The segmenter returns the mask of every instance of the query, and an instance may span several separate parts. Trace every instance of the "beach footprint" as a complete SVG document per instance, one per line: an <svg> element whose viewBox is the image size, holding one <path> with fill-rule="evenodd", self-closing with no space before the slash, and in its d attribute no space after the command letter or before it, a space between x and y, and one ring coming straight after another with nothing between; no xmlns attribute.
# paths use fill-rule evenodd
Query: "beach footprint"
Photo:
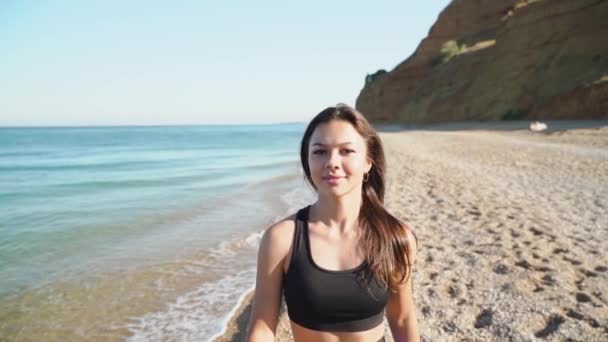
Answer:
<svg viewBox="0 0 608 342"><path fill-rule="evenodd" d="M565 321L564 317L558 314L553 314L555 315L550 316L546 323L545 327L541 330L535 332L535 336L539 338L545 338L555 333L559 328Z"/></svg>
<svg viewBox="0 0 608 342"><path fill-rule="evenodd" d="M485 328L489 327L492 323L494 311L490 308L486 308L479 312L475 319L474 328L478 329Z"/></svg>

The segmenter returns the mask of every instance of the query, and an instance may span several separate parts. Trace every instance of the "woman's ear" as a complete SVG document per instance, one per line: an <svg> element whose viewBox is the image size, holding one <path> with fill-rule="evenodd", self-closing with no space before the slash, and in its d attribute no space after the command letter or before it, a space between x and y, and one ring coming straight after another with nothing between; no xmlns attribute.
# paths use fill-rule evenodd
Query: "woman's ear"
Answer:
<svg viewBox="0 0 608 342"><path fill-rule="evenodd" d="M366 160L365 173L369 173L373 165L373 164L370 158L367 158Z"/></svg>

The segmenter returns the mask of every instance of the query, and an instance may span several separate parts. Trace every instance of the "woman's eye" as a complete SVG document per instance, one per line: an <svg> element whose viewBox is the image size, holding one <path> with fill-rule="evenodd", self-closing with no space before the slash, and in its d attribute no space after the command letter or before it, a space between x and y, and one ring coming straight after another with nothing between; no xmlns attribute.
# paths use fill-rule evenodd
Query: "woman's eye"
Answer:
<svg viewBox="0 0 608 342"><path fill-rule="evenodd" d="M347 154L354 153L355 151L351 149L342 149L338 152L340 152L340 154ZM316 150L311 153L314 155L322 155L326 154L326 150Z"/></svg>

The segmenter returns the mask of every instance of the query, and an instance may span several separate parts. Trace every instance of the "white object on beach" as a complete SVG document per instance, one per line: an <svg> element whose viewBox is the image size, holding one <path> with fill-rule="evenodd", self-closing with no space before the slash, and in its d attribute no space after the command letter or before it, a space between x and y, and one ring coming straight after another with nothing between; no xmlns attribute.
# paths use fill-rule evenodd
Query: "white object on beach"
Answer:
<svg viewBox="0 0 608 342"><path fill-rule="evenodd" d="M547 125L544 123L537 121L533 121L535 122L531 122L530 125L529 129L534 132L539 132L543 131L547 129Z"/></svg>

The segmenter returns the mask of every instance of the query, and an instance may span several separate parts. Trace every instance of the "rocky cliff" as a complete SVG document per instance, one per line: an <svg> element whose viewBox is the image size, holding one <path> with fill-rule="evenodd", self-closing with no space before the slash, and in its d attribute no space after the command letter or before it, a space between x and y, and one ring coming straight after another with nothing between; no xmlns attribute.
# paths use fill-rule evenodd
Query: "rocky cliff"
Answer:
<svg viewBox="0 0 608 342"><path fill-rule="evenodd" d="M366 83L357 100L356 107L374 122L439 122L469 120L534 119L593 119L608 118L608 0L453 0L442 12L426 37L420 44L413 55L389 72L380 71L366 78Z"/></svg>

